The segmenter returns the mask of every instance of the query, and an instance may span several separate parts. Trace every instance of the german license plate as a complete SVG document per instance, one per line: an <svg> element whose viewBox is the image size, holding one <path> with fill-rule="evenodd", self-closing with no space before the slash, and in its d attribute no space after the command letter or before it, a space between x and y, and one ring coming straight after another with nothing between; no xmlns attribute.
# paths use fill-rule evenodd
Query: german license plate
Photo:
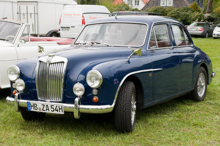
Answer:
<svg viewBox="0 0 220 146"><path fill-rule="evenodd" d="M69 31L69 27L64 27L63 26L62 31Z"/></svg>
<svg viewBox="0 0 220 146"><path fill-rule="evenodd" d="M47 113L60 114L64 114L64 107L61 105L59 105L51 103L43 103L31 102L27 102L27 109L30 111L42 112Z"/></svg>

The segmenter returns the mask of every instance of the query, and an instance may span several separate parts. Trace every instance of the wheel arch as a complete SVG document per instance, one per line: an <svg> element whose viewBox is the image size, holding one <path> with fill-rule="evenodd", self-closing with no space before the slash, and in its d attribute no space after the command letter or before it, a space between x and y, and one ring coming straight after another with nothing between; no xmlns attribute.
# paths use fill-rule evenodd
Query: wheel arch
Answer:
<svg viewBox="0 0 220 146"><path fill-rule="evenodd" d="M199 68L202 67L204 68L207 74L207 85L209 82L209 74L207 65L204 63L202 63Z"/></svg>

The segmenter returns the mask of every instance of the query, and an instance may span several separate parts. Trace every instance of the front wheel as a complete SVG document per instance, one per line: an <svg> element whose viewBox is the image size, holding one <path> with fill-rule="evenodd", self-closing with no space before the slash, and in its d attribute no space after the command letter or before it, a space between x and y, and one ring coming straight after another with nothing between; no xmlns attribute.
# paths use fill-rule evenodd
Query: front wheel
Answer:
<svg viewBox="0 0 220 146"><path fill-rule="evenodd" d="M198 72L197 77L196 83L193 92L192 90L192 94L191 94L194 100L196 101L200 101L204 100L205 96L206 96L207 84L207 74L206 70L202 67L200 67Z"/></svg>
<svg viewBox="0 0 220 146"><path fill-rule="evenodd" d="M45 116L47 114L43 113L37 112L28 111L27 108L20 108L21 116L22 114L23 119L27 121L38 120L42 120Z"/></svg>
<svg viewBox="0 0 220 146"><path fill-rule="evenodd" d="M135 124L136 120L136 91L134 83L130 81L125 81L120 90L117 101L115 107L114 113L115 117L115 122L116 130L120 132L132 132L134 129Z"/></svg>

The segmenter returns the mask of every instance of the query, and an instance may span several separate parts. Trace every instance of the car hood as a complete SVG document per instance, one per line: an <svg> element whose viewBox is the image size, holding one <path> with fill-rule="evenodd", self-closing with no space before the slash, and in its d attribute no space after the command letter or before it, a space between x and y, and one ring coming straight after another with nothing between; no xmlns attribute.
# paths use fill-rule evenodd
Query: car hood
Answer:
<svg viewBox="0 0 220 146"><path fill-rule="evenodd" d="M14 45L9 42L0 40L0 47L13 47Z"/></svg>
<svg viewBox="0 0 220 146"><path fill-rule="evenodd" d="M213 30L216 31L220 31L220 27L217 27Z"/></svg>

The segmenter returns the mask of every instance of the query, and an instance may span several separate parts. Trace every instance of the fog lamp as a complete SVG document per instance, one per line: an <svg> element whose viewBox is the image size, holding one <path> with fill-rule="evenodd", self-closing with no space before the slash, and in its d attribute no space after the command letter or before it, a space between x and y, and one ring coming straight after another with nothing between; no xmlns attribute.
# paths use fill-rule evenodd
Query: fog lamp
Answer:
<svg viewBox="0 0 220 146"><path fill-rule="evenodd" d="M19 79L15 81L15 88L19 91L23 91L25 88L25 82L21 79Z"/></svg>
<svg viewBox="0 0 220 146"><path fill-rule="evenodd" d="M77 83L73 86L73 91L76 96L82 96L84 94L85 90L84 86L80 83L79 82Z"/></svg>

